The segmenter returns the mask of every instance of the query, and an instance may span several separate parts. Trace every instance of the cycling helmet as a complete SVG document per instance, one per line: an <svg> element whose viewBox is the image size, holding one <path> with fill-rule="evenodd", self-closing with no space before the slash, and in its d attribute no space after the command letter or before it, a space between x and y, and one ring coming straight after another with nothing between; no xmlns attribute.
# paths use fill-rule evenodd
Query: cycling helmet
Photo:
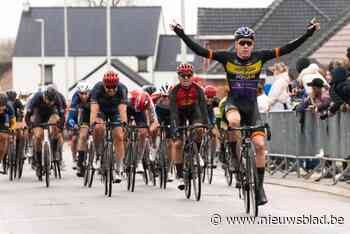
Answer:
<svg viewBox="0 0 350 234"><path fill-rule="evenodd" d="M157 89L156 86L152 85L144 85L143 87L142 85L142 90L146 92L150 95L152 95L155 91L156 93Z"/></svg>
<svg viewBox="0 0 350 234"><path fill-rule="evenodd" d="M12 91L7 91L6 94L10 101L15 101L17 97L17 93L16 92L11 90Z"/></svg>
<svg viewBox="0 0 350 234"><path fill-rule="evenodd" d="M216 96L217 92L217 88L211 85L207 85L205 88L204 92L205 92L206 97L211 98Z"/></svg>
<svg viewBox="0 0 350 234"><path fill-rule="evenodd" d="M234 33L234 40L237 40L242 38L246 38L250 39L255 40L255 34L254 30L248 27L243 26L243 27L238 28Z"/></svg>
<svg viewBox="0 0 350 234"><path fill-rule="evenodd" d="M4 93L0 93L0 106L6 106L7 102L7 100L8 100L6 95Z"/></svg>
<svg viewBox="0 0 350 234"><path fill-rule="evenodd" d="M115 71L109 70L111 71L108 71L104 74L103 79L103 83L106 88L116 88L119 82L119 78L117 74L117 73L113 72Z"/></svg>
<svg viewBox="0 0 350 234"><path fill-rule="evenodd" d="M56 99L56 90L54 88L50 87L46 88L43 92L43 94L51 103L51 101L55 101Z"/></svg>
<svg viewBox="0 0 350 234"><path fill-rule="evenodd" d="M87 82L83 81L82 81L78 83L77 88L78 91L81 92L85 93L89 91L89 87Z"/></svg>
<svg viewBox="0 0 350 234"><path fill-rule="evenodd" d="M183 63L181 64L177 67L177 71L178 75L184 74L187 75L192 75L193 73L193 66L190 64Z"/></svg>
<svg viewBox="0 0 350 234"><path fill-rule="evenodd" d="M168 96L170 92L171 88L172 90L172 86L170 86L167 82L165 85L161 86L161 88L159 90L161 95L164 96Z"/></svg>
<svg viewBox="0 0 350 234"><path fill-rule="evenodd" d="M134 90L130 92L130 100L132 105L138 113L139 112L145 110L150 101L150 97L147 92L136 90Z"/></svg>

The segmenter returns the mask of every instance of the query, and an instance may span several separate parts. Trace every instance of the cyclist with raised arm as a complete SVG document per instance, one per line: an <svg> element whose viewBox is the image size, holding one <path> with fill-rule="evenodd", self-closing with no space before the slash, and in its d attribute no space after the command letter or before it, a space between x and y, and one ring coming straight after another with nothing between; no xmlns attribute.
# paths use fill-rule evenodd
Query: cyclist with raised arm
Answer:
<svg viewBox="0 0 350 234"><path fill-rule="evenodd" d="M0 94L0 130L7 131L7 130L11 130L13 131L16 127L16 122L15 113L13 108L11 104L8 100L8 98L5 94L1 93ZM2 162L7 152L9 140L9 136L7 132L0 132L0 162Z"/></svg>
<svg viewBox="0 0 350 234"><path fill-rule="evenodd" d="M175 163L177 174L177 178L179 178L179 183L178 187L181 191L185 188L183 178L183 159L181 150L182 148L182 143L180 131L176 131L176 127L185 126L187 120L190 125L197 124L208 124L208 117L207 106L203 89L191 80L193 73L193 67L189 64L180 64L177 69L178 78L180 82L170 91L170 117L172 130L172 136L173 140L170 147L171 151L171 158ZM201 143L202 131L198 130L196 140L199 149Z"/></svg>
<svg viewBox="0 0 350 234"><path fill-rule="evenodd" d="M127 96L128 92L127 87L120 82L117 72L112 71L108 71L103 75L103 80L97 83L93 88L91 92L91 107L90 124L92 128L94 128L93 134L94 142L96 146L96 152L98 157L102 158L103 150L103 143L105 132L105 126L102 124L108 121L115 123L113 131L113 138L116 157L116 173L114 176L114 183L121 183L121 177L120 173L121 165L125 153L124 144L124 132L122 127L127 125Z"/></svg>
<svg viewBox="0 0 350 234"><path fill-rule="evenodd" d="M127 114L128 118L133 117L137 126L149 126L149 128L143 128L139 129L138 163L137 168L137 173L143 172L143 170L140 162L144 154L145 146L145 140L149 134L153 136L159 126L159 124L152 99L148 93L142 90L132 90L129 94L128 104L127 109Z"/></svg>
<svg viewBox="0 0 350 234"><path fill-rule="evenodd" d="M87 83L83 81L77 85L77 91L73 95L71 101L70 109L68 114L67 125L70 130L72 130L71 137L71 148L74 160L76 158L76 154L78 151L77 166L78 171L77 174L78 177L83 177L85 172L85 168L83 163L85 162L86 158L88 133L89 129L90 117L90 99L90 91L89 87Z"/></svg>
<svg viewBox="0 0 350 234"><path fill-rule="evenodd" d="M226 77L230 90L225 107L226 118L230 127L238 127L240 124L245 125L255 125L259 119L259 115L257 103L257 96L256 92L259 81L259 75L263 66L267 61L289 53L301 46L306 40L312 36L314 32L320 28L320 24L313 19L308 26L306 32L300 37L292 41L281 47L270 50L254 51L255 41L256 36L254 31L248 27L240 27L234 33L234 42L235 52L225 51L215 51L204 48L195 42L185 34L183 28L178 24L171 25L173 30L186 44L190 48L198 55L206 58L215 60L219 62L223 65L226 72ZM264 135L260 132L255 132L251 137L256 149L256 163L258 174L259 183L257 197L258 204L263 205L267 203L267 199L264 190L263 185L265 169L265 147ZM233 157L238 161L239 154L237 144L239 137L239 132L230 135L230 144L234 153Z"/></svg>
<svg viewBox="0 0 350 234"><path fill-rule="evenodd" d="M25 117L25 122L28 127L35 125L48 123L51 124L56 124L57 126L50 127L50 136L52 143L53 148L53 152L57 152L59 148L57 147L62 146L63 142L62 130L63 130L65 122L65 111L66 105L65 100L62 99L63 96L58 91L51 87L49 87L42 91L37 92L28 103L27 110ZM34 156L33 165L41 165L41 153L42 147L41 147L44 136L44 131L42 127L34 126L33 131L33 138ZM41 173L40 166L37 166L37 173Z"/></svg>

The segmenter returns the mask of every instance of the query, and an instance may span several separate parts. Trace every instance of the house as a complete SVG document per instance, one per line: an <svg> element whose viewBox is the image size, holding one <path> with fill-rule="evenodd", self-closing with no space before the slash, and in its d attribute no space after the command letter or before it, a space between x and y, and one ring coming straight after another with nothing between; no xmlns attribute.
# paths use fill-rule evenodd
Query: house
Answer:
<svg viewBox="0 0 350 234"><path fill-rule="evenodd" d="M11 90L13 86L12 85L12 66L11 62L2 62L4 63L0 63L0 91L3 92L9 90Z"/></svg>
<svg viewBox="0 0 350 234"><path fill-rule="evenodd" d="M344 48L349 47L349 29L345 26L350 23L350 7L349 0L334 0L330 1L320 0L275 0L269 7L261 9L236 9L200 8L198 12L198 39L202 44L214 49L223 49L233 51L232 35L234 30L240 26L244 25L255 29L257 36L257 42L256 49L268 49L281 46L296 38L305 32L308 21L315 17L321 22L321 30L295 51L288 55L282 57L281 60L285 62L293 69L298 58L303 57L311 57L316 59L324 65L327 65L332 58L331 56L341 57L341 50L344 58L346 49ZM203 72L216 75L220 74L224 77L224 70L221 64L214 61Z"/></svg>
<svg viewBox="0 0 350 234"><path fill-rule="evenodd" d="M44 82L47 84L54 83L60 92L65 93L66 85L72 91L79 80L86 80L92 85L102 78L104 72L109 69L106 63L106 8L94 7L69 7L67 11L68 31L68 84L66 84L64 27L64 9L60 7L33 7L27 12L23 12L16 40L16 44L13 59L13 85L19 90L29 92L35 91L40 83L42 58L41 53L41 25L35 19L45 19L45 54L44 61L45 77ZM119 7L111 9L111 38L112 68L118 71L122 80L130 89L139 87L145 84L156 83L155 71L159 46L160 35L165 33L165 27L160 7Z"/></svg>

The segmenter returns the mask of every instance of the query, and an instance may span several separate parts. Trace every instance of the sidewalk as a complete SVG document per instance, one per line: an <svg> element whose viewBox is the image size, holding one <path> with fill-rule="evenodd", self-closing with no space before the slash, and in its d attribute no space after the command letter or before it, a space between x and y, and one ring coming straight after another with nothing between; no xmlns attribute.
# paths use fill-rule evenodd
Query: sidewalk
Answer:
<svg viewBox="0 0 350 234"><path fill-rule="evenodd" d="M283 174L277 173L271 176L267 172L265 179L266 184L276 185L294 188L299 188L311 191L327 193L333 195L345 197L350 199L350 184L343 182L339 182L335 185L333 185L333 179L323 179L318 182L315 182L315 177L311 177L311 178L307 180L301 177L298 179L296 174L289 174L286 178L282 178Z"/></svg>

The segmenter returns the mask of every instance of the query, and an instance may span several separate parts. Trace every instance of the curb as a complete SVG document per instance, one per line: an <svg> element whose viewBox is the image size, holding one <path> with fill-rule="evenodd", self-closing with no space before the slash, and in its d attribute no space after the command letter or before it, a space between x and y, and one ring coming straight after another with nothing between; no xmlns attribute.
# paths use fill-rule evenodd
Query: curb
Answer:
<svg viewBox="0 0 350 234"><path fill-rule="evenodd" d="M266 176L265 179L265 183L267 184L281 186L291 188L295 188L302 189L315 192L321 192L326 194L338 196L346 198L350 198L350 186L346 187L338 184L336 185L330 185L322 184L315 182L310 182L300 181L297 179L289 179Z"/></svg>

